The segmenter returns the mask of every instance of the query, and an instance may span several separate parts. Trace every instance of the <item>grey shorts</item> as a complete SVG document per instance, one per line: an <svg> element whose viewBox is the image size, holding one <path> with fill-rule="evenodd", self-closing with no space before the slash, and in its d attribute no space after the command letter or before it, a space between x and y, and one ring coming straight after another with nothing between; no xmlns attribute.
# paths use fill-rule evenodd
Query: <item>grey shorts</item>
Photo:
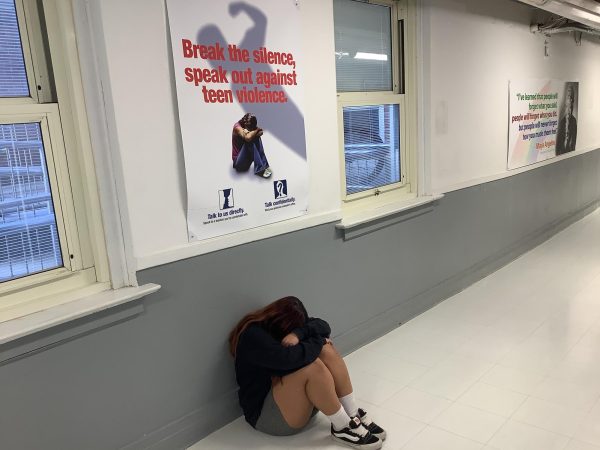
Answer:
<svg viewBox="0 0 600 450"><path fill-rule="evenodd" d="M305 428L294 428L287 424L279 408L274 399L272 390L270 390L264 401L261 413L255 427L258 430L264 433L275 436L288 436L296 434L302 431ZM314 407L311 418L315 416L319 411Z"/></svg>

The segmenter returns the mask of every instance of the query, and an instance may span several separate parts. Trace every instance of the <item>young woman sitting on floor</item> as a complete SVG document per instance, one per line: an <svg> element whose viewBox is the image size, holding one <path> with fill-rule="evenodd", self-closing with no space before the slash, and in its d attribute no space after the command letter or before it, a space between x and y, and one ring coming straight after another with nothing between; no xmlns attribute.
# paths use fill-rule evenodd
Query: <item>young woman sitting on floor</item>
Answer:
<svg viewBox="0 0 600 450"><path fill-rule="evenodd" d="M380 449L386 436L385 431L371 420L365 411L358 407L354 398L352 384L346 365L330 339L331 328L323 319L309 318L306 309L300 300L294 297L285 297L243 317L230 334L229 341L231 353L235 359L236 378L239 385L239 400L247 422L258 430L271 435L282 436L292 435L301 431L318 411L323 412L331 422L331 434L334 440L354 448L372 450Z"/></svg>

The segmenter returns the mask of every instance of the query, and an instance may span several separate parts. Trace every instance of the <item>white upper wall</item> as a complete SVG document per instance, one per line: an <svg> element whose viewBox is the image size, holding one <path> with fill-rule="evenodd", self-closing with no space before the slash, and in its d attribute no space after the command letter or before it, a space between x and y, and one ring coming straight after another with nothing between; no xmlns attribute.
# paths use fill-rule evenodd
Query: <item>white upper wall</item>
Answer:
<svg viewBox="0 0 600 450"><path fill-rule="evenodd" d="M105 89L112 94L109 115L114 115L127 209L122 215L130 228L134 256L140 269L232 245L333 220L340 215L340 166L335 78L332 0L299 0L303 19L305 120L310 177L309 216L200 243L189 244L187 240L185 169L177 113L176 93L170 53L169 33L164 0L90 0L100 14L101 36L108 72ZM600 45L587 39L578 48L570 35L551 37L551 58L544 58L544 38L530 33L531 8L510 0L421 0L423 118L426 191L443 192L507 175L506 158L508 143L508 82L512 79L551 78L580 81L578 150L600 148L600 88Z"/></svg>
<svg viewBox="0 0 600 450"><path fill-rule="evenodd" d="M600 40L585 38L581 46L576 46L572 34L556 35L550 38L550 58L544 58L544 37L530 33L530 26L535 10L523 4L507 0L424 0L423 22L430 35L425 38L424 62L429 82L423 87L429 98L424 108L430 124L425 133L430 159L431 191L444 192L506 175L509 115L508 80L551 79L580 81L577 151L600 148L600 92L598 85L600 78Z"/></svg>

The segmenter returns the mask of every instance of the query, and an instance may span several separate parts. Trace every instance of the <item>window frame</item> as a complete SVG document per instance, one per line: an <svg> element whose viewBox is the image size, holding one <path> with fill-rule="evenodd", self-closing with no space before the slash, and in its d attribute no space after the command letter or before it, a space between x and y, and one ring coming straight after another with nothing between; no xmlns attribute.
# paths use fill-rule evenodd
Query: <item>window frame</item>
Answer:
<svg viewBox="0 0 600 450"><path fill-rule="evenodd" d="M30 88L30 97L16 97L0 98L0 123L40 123L44 150L63 262L63 267L36 273L0 283L0 319L8 320L11 309L17 308L34 311L33 301L69 291L84 289L90 293L110 289L110 274L100 204L81 78L81 72L75 37L75 21L71 0L42 0L44 11L44 24L42 25L37 0L15 0L28 81L35 89ZM54 77L54 87L50 82L50 76ZM46 55L50 55L52 62L46 60Z"/></svg>
<svg viewBox="0 0 600 450"><path fill-rule="evenodd" d="M338 119L339 160L341 169L340 180L342 201L345 207L354 206L363 203L357 200L368 201L383 194L394 195L394 197L404 199L416 196L416 172L415 168L416 156L412 137L416 132L414 122L409 116L416 116L416 110L413 106L412 95L414 88L414 79L409 72L414 70L408 62L412 54L415 43L414 29L408 14L409 4L414 10L414 4L409 0L366 0L365 3L390 7L392 63L392 91L382 91L337 92ZM375 106L392 104L399 106L399 156L401 165L398 182L385 185L350 194L347 193L344 135L343 108L351 106Z"/></svg>

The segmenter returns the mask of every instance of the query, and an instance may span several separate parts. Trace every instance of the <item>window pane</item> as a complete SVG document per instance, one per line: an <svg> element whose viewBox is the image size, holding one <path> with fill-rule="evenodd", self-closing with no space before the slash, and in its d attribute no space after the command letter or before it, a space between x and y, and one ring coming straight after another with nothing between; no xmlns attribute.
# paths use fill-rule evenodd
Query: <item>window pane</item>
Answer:
<svg viewBox="0 0 600 450"><path fill-rule="evenodd" d="M0 125L0 282L63 266L56 223L46 165L40 123Z"/></svg>
<svg viewBox="0 0 600 450"><path fill-rule="evenodd" d="M344 144L346 179L346 194L352 194L366 190L372 189L400 181L399 105L374 105L343 108Z"/></svg>
<svg viewBox="0 0 600 450"><path fill-rule="evenodd" d="M393 91L392 70L391 19L391 8L386 6L370 4L349 0L334 0L335 55L336 59L336 66L337 88L338 92L375 91Z"/></svg>
<svg viewBox="0 0 600 450"><path fill-rule="evenodd" d="M13 0L0 0L0 97L29 97L29 90L17 19L15 4Z"/></svg>

